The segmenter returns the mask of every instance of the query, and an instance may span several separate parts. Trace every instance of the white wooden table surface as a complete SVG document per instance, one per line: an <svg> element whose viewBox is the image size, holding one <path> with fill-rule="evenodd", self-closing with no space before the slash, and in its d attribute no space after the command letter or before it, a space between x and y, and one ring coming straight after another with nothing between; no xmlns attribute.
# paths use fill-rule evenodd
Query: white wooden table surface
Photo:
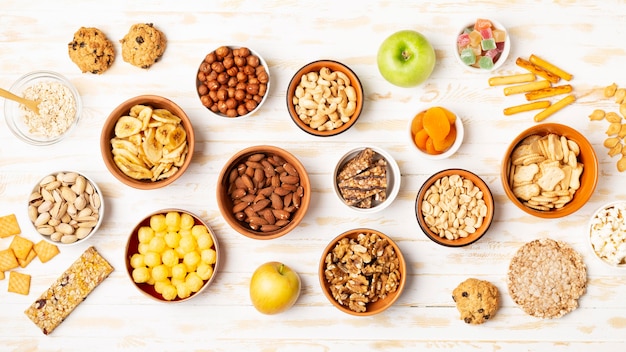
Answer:
<svg viewBox="0 0 626 352"><path fill-rule="evenodd" d="M68 77L78 88L85 106L80 122L72 137L51 147L32 147L13 137L3 118L0 122L0 215L15 213L28 239L38 240L29 226L25 203L32 186L43 175L56 170L78 170L92 177L103 190L107 212L102 228L87 242L68 248L46 265L35 260L25 271L33 276L28 297L7 292L7 279L0 281L0 351L118 350L191 351L324 351L407 350L602 351L623 350L626 331L626 273L605 266L594 259L586 241L585 228L594 210L606 202L626 198L626 174L619 174L602 144L606 124L590 122L587 117L595 108L617 111L617 105L602 98L602 88L613 82L626 86L625 1L597 1L277 1L52 1L4 0L0 12L0 87L8 88L19 76L34 70L54 70ZM572 72L576 103L545 121L570 125L584 133L594 146L599 159L600 177L595 193L584 207L569 217L546 221L526 215L506 198L500 180L500 165L506 146L520 131L533 125L532 113L504 117L502 108L522 102L523 97L504 97L501 89L487 86L488 75L467 72L455 62L452 46L459 24L479 17L496 18L508 27L513 45L509 59L496 73L518 73L514 58L538 55ZM198 297L180 304L159 304L138 293L125 273L123 250L130 230L145 214L167 207L180 207L201 215L216 232L224 253L222 267L212 285ZM244 147L265 143L281 146L298 156L310 174L313 192L310 209L300 226L287 236L269 241L253 241L233 231L220 215L215 198L217 175L228 158ZM150 192L124 186L109 174L100 156L99 139L103 121L117 104L139 94L158 94L174 100L192 117L197 140L194 158L186 174L168 187ZM318 283L317 265L325 245L340 232L357 227L371 227L394 237L408 261L407 287L395 305L378 316L357 318L338 311L325 298ZM508 296L506 277L510 258L521 245L540 236L566 241L582 254L588 269L588 288L577 310L559 319L543 320L526 315ZM480 241L463 249L444 248L428 240L418 227L413 210L417 190L430 174L449 167L465 168L480 175L493 191L497 207L494 225ZM350 66L362 80L366 95L365 110L356 125L343 135L323 139L305 134L290 121L285 104L285 90L293 73L304 64L322 58L336 59ZM194 75L204 55L223 43L246 45L262 54L270 66L272 85L268 101L254 117L236 121L211 117L195 94ZM343 151L365 144L383 147L397 159L403 177L399 196L389 208L368 217L348 210L333 194L330 174ZM45 337L22 312L91 244L117 268L51 335ZM378 72L375 59L379 44L391 33L405 28L418 30L428 37L437 52L437 65L430 79L419 87L407 89L389 85ZM415 113L434 104L455 109L465 124L465 140L458 153L446 161L420 160L407 137L407 125ZM302 294L293 309L276 316L263 316L252 307L248 297L248 282L255 267L271 259L285 262L300 273L303 283ZM453 287L470 276L492 281L501 291L502 305L494 319L475 327L461 321L450 295ZM80 26L99 27L115 42L117 54L114 65L103 75L82 74L67 56L67 44ZM146 71L122 61L119 41L133 23L152 22L166 34L169 44L161 61Z"/></svg>

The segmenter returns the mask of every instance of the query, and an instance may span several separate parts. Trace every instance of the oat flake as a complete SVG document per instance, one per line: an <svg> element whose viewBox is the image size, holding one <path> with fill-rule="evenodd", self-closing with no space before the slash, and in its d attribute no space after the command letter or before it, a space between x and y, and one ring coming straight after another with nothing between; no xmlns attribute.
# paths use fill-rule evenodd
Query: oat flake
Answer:
<svg viewBox="0 0 626 352"><path fill-rule="evenodd" d="M70 89L66 86L57 82L41 82L25 89L23 93L24 98L32 100L39 100L39 115L22 105L20 105L20 110L24 113L23 120L28 127L31 134L40 135L50 138L58 137L67 131L76 118L76 103L73 95Z"/></svg>

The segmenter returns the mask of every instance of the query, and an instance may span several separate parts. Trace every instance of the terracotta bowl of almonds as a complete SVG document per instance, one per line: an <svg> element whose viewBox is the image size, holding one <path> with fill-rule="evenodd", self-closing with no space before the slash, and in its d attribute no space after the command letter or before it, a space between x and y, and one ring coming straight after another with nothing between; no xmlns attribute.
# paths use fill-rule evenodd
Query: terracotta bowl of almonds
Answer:
<svg viewBox="0 0 626 352"><path fill-rule="evenodd" d="M259 145L246 148L238 152L227 161L219 175L217 190L217 199L220 212L229 225L236 231L243 235L253 239L267 240L277 238L285 235L297 227L304 217L309 207L311 196L311 186L308 174L305 168L298 158L289 152L278 147L267 145Z"/></svg>
<svg viewBox="0 0 626 352"><path fill-rule="evenodd" d="M28 216L36 231L44 240L57 245L70 245L83 242L97 231L103 220L105 208L101 190L95 182L84 174L74 171L57 171L45 176L39 180L32 190L28 200Z"/></svg>
<svg viewBox="0 0 626 352"><path fill-rule="evenodd" d="M582 134L569 126L553 123L543 123L532 127L519 134L507 148L501 166L501 179L505 193L516 206L528 214L542 218L558 218L572 214L584 206L594 192L598 179L598 161L592 145Z"/></svg>
<svg viewBox="0 0 626 352"><path fill-rule="evenodd" d="M331 60L318 60L305 65L296 72L289 83L287 91L287 108L292 119L299 128L312 135L325 137L337 135L347 130L355 124L360 115L363 108L364 96L362 85L357 75L347 66L339 62Z"/></svg>
<svg viewBox="0 0 626 352"><path fill-rule="evenodd" d="M362 228L358 228L344 232L332 240L325 248L319 263L319 281L324 294L334 307L348 314L358 316L371 316L382 312L392 306L400 296L405 286L407 271L405 260L399 247L390 237L377 230Z"/></svg>
<svg viewBox="0 0 626 352"><path fill-rule="evenodd" d="M144 190L154 189L164 187L172 183L182 175L190 164L193 155L195 142L194 131L190 120L184 110L171 100L160 96L152 95L142 95L127 100L115 108L109 115L102 128L100 143L101 153L106 166L113 176L123 183L131 187Z"/></svg>
<svg viewBox="0 0 626 352"><path fill-rule="evenodd" d="M174 208L170 208L152 212L138 222L131 232L128 238L125 251L125 263L127 274L137 289L146 296L160 302L178 302L185 301L197 296L209 286L219 268L221 254L219 248L218 240L214 232L202 218L188 211Z"/></svg>
<svg viewBox="0 0 626 352"><path fill-rule="evenodd" d="M459 169L447 169L434 174L425 181L418 193L415 206L418 223L422 230L429 239L438 244L449 247L461 247L469 245L479 240L488 230L494 218L494 198L487 184L477 175L467 170Z"/></svg>
<svg viewBox="0 0 626 352"><path fill-rule="evenodd" d="M220 46L206 55L200 64L196 76L196 91L202 105L217 116L231 118L241 118L252 115L259 110L269 95L270 83L270 75L269 66L259 54L250 48L238 46Z"/></svg>
<svg viewBox="0 0 626 352"><path fill-rule="evenodd" d="M365 213L372 213L380 211L388 207L394 200L399 192L401 181L401 173L399 167L393 157L383 149L376 147L357 147L346 152L337 163L333 176L334 191L340 201L356 212Z"/></svg>

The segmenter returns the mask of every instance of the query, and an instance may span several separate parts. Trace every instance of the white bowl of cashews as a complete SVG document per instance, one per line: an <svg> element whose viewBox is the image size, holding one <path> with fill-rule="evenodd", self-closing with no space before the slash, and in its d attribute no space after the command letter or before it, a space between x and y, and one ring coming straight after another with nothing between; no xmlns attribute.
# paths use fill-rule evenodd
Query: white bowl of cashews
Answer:
<svg viewBox="0 0 626 352"><path fill-rule="evenodd" d="M296 72L290 82L287 93L287 105L290 116L298 127L309 134L317 136L333 136L348 130L356 121L360 115L363 108L364 95L360 80L352 70L342 63L331 60L318 60L305 65Z"/></svg>

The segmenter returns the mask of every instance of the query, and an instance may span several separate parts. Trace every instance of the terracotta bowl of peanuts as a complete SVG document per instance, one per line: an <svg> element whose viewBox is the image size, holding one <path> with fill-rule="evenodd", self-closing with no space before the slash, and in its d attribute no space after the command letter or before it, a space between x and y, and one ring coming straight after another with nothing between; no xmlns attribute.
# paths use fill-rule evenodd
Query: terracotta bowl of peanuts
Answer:
<svg viewBox="0 0 626 352"><path fill-rule="evenodd" d="M345 313L357 316L369 316L381 313L393 305L399 298L405 287L407 271L406 262L399 247L388 235L376 230L364 228L358 228L344 232L332 240L323 251L319 264L319 280L323 293L333 306ZM349 272L348 276L345 271Z"/></svg>
<svg viewBox="0 0 626 352"><path fill-rule="evenodd" d="M347 66L339 62L331 60L318 60L305 65L296 72L289 83L286 102L290 116L296 125L304 131L312 135L325 137L337 135L347 130L355 124L360 115L363 108L364 96L362 85L356 74Z"/></svg>
<svg viewBox="0 0 626 352"><path fill-rule="evenodd" d="M167 186L180 177L186 170L191 162L195 144L195 137L193 127L190 120L184 110L172 101L164 97L153 95L141 95L129 99L123 102L112 111L103 125L100 140L100 149L105 165L114 177L124 184L134 188L145 190L155 189Z"/></svg>
<svg viewBox="0 0 626 352"><path fill-rule="evenodd" d="M28 201L28 215L35 230L44 240L57 245L71 245L84 242L96 232L100 226L104 217L105 205L100 188L91 178L79 172L73 171L56 171L45 176L39 180L30 193Z"/></svg>
<svg viewBox="0 0 626 352"><path fill-rule="evenodd" d="M139 221L131 232L128 238L125 251L125 263L127 274L137 289L146 296L160 302L182 302L197 296L211 284L220 265L220 254L218 239L214 232L204 220L191 212L181 209L169 208L152 212Z"/></svg>
<svg viewBox="0 0 626 352"><path fill-rule="evenodd" d="M447 169L435 173L425 181L418 193L415 206L418 223L422 230L429 239L438 244L449 247L461 247L469 245L479 240L488 230L494 218L494 198L487 184L477 175L467 170L461 169Z"/></svg>
<svg viewBox="0 0 626 352"><path fill-rule="evenodd" d="M217 199L220 212L229 225L236 231L243 235L253 239L267 240L277 238L285 235L297 227L304 217L308 209L311 197L311 186L308 174L302 163L291 153L278 147L267 145L259 145L246 148L237 153L227 161L220 173L217 188Z"/></svg>
<svg viewBox="0 0 626 352"><path fill-rule="evenodd" d="M196 91L202 105L217 116L231 118L240 118L251 115L258 111L269 96L270 82L270 74L269 67L261 55L249 48L238 46L224 46L219 47L207 54L200 64L196 76Z"/></svg>
<svg viewBox="0 0 626 352"><path fill-rule="evenodd" d="M543 123L531 127L519 134L511 143L505 153L501 167L501 180L506 195L518 208L531 215L542 218L558 218L572 214L585 205L595 190L598 179L598 161L592 145L582 134L569 126L553 123Z"/></svg>

